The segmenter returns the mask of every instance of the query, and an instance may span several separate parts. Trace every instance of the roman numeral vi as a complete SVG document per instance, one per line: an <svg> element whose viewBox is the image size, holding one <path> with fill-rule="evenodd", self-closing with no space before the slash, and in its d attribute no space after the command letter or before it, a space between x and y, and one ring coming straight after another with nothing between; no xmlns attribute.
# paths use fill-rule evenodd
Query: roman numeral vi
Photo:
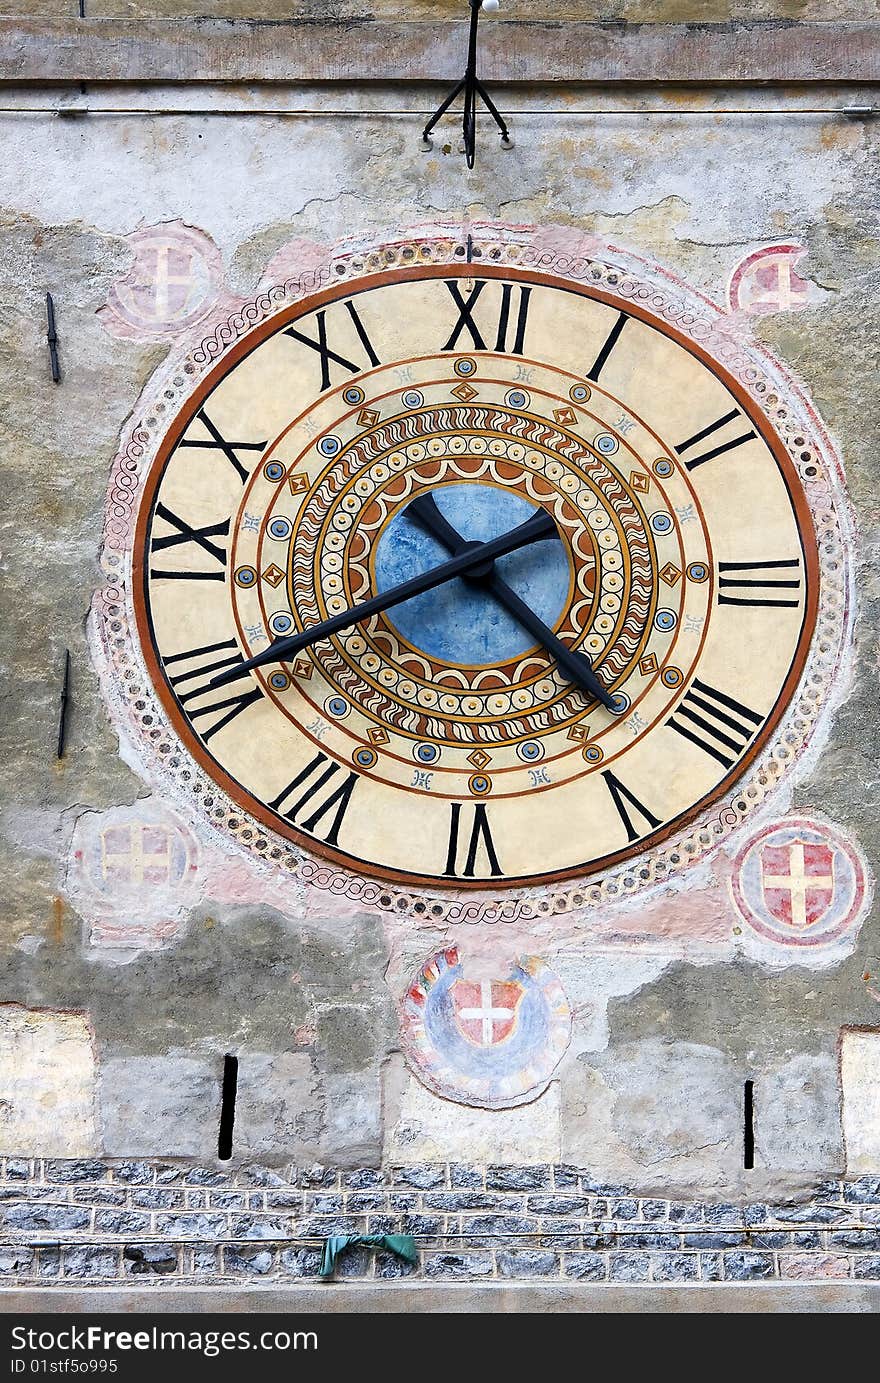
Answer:
<svg viewBox="0 0 880 1383"><path fill-rule="evenodd" d="M493 877L501 876L503 872L499 863L492 838L485 803L474 804L474 812L464 865L459 874L458 870L459 838L461 826L462 804L454 802L451 807L450 827L446 865L444 871L444 877L474 878L476 874L477 858L481 841L484 848L489 867L489 874Z"/></svg>

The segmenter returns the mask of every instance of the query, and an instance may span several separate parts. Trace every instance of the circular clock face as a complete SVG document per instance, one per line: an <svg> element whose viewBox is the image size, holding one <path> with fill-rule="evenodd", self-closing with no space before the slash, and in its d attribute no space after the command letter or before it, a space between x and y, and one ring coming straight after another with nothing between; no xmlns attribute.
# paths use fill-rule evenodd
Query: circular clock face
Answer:
<svg viewBox="0 0 880 1383"><path fill-rule="evenodd" d="M286 308L237 343L204 380L171 427L148 476L134 543L134 605L148 669L178 737L249 818L312 852L383 878L483 889L588 874L637 853L690 820L737 779L767 740L798 683L816 616L817 556L809 512L790 456L750 396L692 341L636 305L600 289L506 266L432 264L362 277Z"/></svg>

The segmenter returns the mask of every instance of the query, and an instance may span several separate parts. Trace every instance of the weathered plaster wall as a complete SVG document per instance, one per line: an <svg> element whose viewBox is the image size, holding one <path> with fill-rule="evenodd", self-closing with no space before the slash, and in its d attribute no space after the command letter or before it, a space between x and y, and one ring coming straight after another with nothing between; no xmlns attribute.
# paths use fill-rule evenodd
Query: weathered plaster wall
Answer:
<svg viewBox="0 0 880 1383"><path fill-rule="evenodd" d="M561 224L657 259L723 307L735 266L764 244L802 245L803 300L738 320L788 363L809 389L845 460L857 536L858 632L840 670L842 704L786 807L832 820L876 863L880 836L876 804L877 544L878 425L870 400L878 363L880 125L819 110L873 99L870 92L694 94L644 94L639 115L626 95L541 91L501 93L517 142L507 153L483 134L475 172L466 172L452 127L429 154L419 151L419 114L431 104L422 88L299 89L271 93L96 89L86 98L95 113L59 118L38 109L58 99L51 91L6 92L0 182L0 463L2 474L3 659L0 1000L29 1010L87 1014L94 1050L92 1117L80 1124L76 1151L111 1157L213 1158L223 1053L241 1058L235 1159L348 1167L437 1162L572 1162L647 1192L729 1194L800 1186L844 1168L837 1051L841 1028L880 1028L877 914L820 966L750 958L736 945L724 874L705 873L656 906L666 919L647 942L637 913L607 914L592 944L543 922L535 944L562 980L572 1012L572 1043L541 1097L512 1110L481 1110L441 1101L415 1080L400 1055L396 1002L408 979L437 947L457 943L482 963L506 964L511 948L497 929L408 928L279 883L207 836L194 845L186 904L161 907L144 884L142 905L88 879L88 858L102 829L164 820L107 720L84 627L97 574L101 515L111 458L140 391L175 344L104 309L136 263L137 231L196 227L219 293L252 295L275 255L292 264L339 239L439 219ZM713 19L742 14L827 15L825 5L608 6L608 17ZM73 655L73 696L65 760L55 761L61 661L66 646ZM755 1080L756 1172L742 1170L742 1096L744 1080ZM53 386L46 353L44 293L55 295L62 380ZM189 7L89 0L89 14L184 14ZM56 1147L23 1146L25 1122L0 1123L0 1152L54 1155ZM277 6L216 4L197 13L275 15ZM718 945L691 939L710 913ZM260 103L299 110L287 118L255 114ZM225 105L222 117L175 110ZM0 1052L0 1071L19 1058L11 1044ZM173 113L121 115L120 105ZM68 14L72 6L44 4L41 13ZM837 5L839 18L857 18L856 6ZM453 8L423 5L417 17Z"/></svg>

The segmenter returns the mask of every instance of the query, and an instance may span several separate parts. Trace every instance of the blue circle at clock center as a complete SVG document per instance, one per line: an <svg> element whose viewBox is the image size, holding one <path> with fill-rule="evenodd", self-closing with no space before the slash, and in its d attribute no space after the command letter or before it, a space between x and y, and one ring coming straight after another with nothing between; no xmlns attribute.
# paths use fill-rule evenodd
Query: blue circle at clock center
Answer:
<svg viewBox="0 0 880 1383"><path fill-rule="evenodd" d="M384 617L406 641L437 661L481 667L500 664L517 658L535 646L536 640L483 588L462 578L456 578L385 612ZM571 574L565 548L561 541L549 538L497 559L494 569L551 629L559 622L568 602ZM432 491L439 510L465 540L485 542L515 528L536 513L536 507L515 494L490 484L447 484ZM445 562L451 555L448 549L407 515L406 505L390 521L380 536L375 559L376 589L380 593Z"/></svg>

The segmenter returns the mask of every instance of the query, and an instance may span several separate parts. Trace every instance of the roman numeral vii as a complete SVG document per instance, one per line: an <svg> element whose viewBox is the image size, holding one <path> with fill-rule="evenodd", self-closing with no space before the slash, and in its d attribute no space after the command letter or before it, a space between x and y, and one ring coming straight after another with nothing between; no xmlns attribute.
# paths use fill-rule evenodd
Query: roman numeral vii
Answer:
<svg viewBox="0 0 880 1383"><path fill-rule="evenodd" d="M317 827L329 813L333 813L327 832L321 838L328 844L337 845L339 832L360 776L352 771L340 782L330 786L331 781L340 770L340 765L328 759L326 754L319 752L278 795L268 806L309 834L317 834ZM300 820L300 815L313 805L315 809Z"/></svg>

